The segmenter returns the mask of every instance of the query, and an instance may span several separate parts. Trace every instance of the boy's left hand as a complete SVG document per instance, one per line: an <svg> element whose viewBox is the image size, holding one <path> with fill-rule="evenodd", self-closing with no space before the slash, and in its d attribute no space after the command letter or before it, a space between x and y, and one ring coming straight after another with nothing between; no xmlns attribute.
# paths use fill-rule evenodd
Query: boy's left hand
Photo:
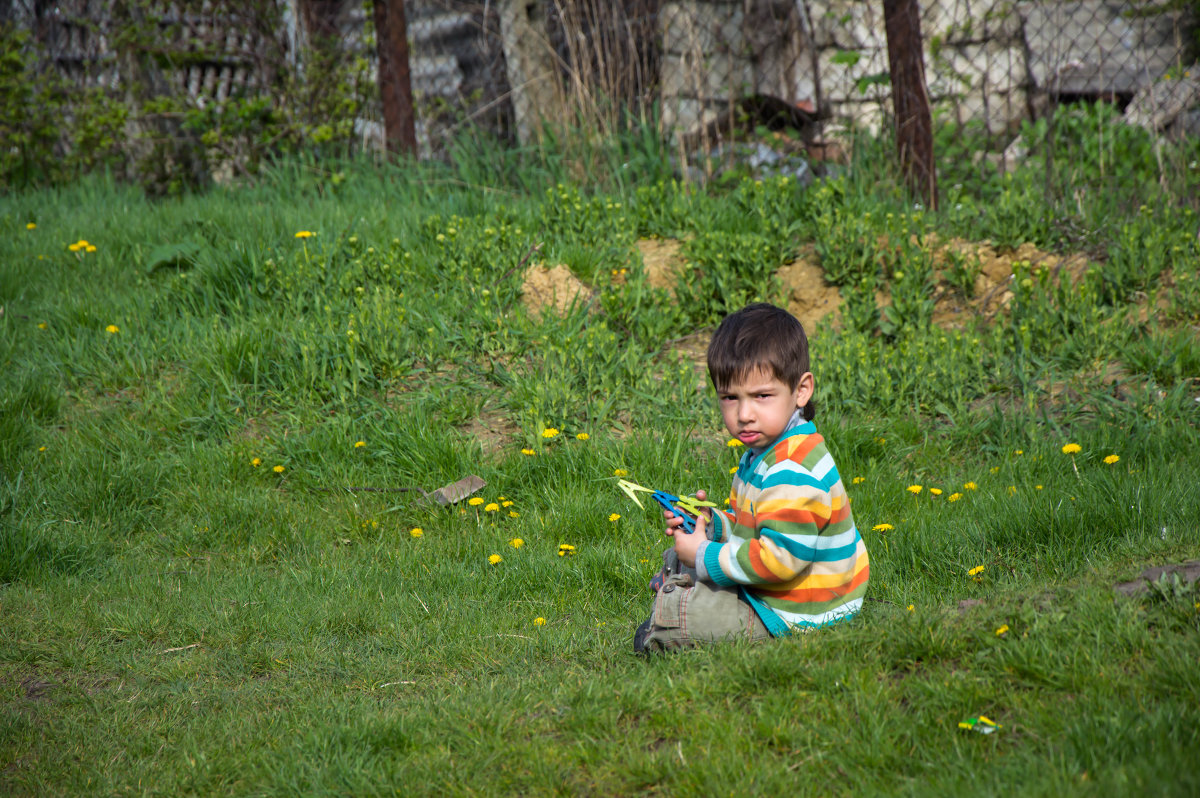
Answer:
<svg viewBox="0 0 1200 798"><path fill-rule="evenodd" d="M694 533L687 533L682 526L671 526L666 529L666 533L674 538L674 548L679 561L689 567L695 567L696 556L700 546L707 538L706 531L708 519L701 515L696 518Z"/></svg>

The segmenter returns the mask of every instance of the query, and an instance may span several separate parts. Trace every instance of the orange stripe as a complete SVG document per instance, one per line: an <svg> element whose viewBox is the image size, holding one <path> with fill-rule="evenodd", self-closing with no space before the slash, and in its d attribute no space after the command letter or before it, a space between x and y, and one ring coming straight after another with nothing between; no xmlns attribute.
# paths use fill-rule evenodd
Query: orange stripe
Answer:
<svg viewBox="0 0 1200 798"><path fill-rule="evenodd" d="M764 595L795 603L818 603L827 602L850 593L858 587L866 583L869 577L869 564L864 563L849 582L837 587L798 587L790 590L778 591L768 589L763 591Z"/></svg>

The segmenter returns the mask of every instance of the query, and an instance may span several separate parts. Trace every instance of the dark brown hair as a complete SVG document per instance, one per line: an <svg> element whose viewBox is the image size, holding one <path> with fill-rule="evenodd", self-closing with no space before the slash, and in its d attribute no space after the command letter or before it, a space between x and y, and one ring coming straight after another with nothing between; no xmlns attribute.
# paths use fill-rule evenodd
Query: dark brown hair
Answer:
<svg viewBox="0 0 1200 798"><path fill-rule="evenodd" d="M724 318L714 334L707 352L707 361L710 378L718 392L733 383L741 381L760 369L768 372L794 390L803 374L810 371L810 363L807 336L800 322L786 310L767 303L754 303ZM811 400L803 409L804 420L812 420L815 415L815 403Z"/></svg>

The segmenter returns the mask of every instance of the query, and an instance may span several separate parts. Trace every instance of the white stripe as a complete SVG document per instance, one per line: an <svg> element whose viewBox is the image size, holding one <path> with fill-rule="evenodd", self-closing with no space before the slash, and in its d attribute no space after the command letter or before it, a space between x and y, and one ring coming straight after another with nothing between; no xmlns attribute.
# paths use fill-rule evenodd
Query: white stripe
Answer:
<svg viewBox="0 0 1200 798"><path fill-rule="evenodd" d="M857 613L862 608L863 598L857 598L828 612L817 615L810 615L798 613L792 613L772 607L768 608L790 625L795 625L802 631L807 627L824 625L850 615Z"/></svg>

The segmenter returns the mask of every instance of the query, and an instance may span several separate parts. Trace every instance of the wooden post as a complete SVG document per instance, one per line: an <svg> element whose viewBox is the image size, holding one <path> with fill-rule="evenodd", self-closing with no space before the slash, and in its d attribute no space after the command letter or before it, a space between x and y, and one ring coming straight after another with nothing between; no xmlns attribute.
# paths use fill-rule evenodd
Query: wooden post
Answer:
<svg viewBox="0 0 1200 798"><path fill-rule="evenodd" d="M931 112L925 77L918 0L883 0L898 154L902 173L912 190L925 201L927 207L932 210L937 207L937 187L933 152Z"/></svg>
<svg viewBox="0 0 1200 798"><path fill-rule="evenodd" d="M373 0L373 12L377 40L378 82L383 111L386 149L392 153L405 153L417 156L417 146L404 0Z"/></svg>

